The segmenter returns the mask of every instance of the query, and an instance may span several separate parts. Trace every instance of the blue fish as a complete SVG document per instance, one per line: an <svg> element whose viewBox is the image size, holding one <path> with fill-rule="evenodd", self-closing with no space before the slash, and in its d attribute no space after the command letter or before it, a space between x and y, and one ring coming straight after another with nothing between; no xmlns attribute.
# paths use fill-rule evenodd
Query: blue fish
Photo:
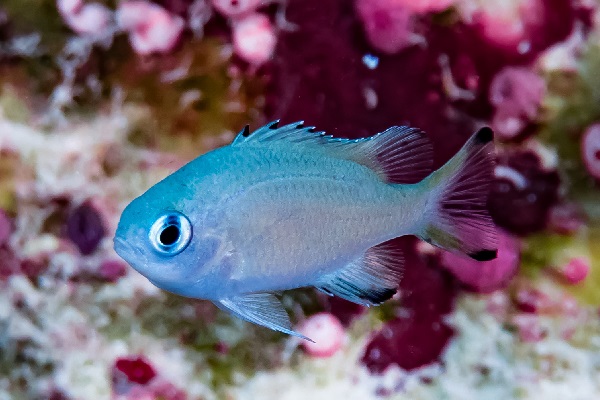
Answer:
<svg viewBox="0 0 600 400"><path fill-rule="evenodd" d="M121 257L158 287L183 296L206 299L242 319L289 334L308 339L293 330L287 314L274 292L313 285L323 292L366 306L378 305L396 294L402 268L402 253L385 242L410 233L443 249L468 255L477 260L492 260L497 254L495 227L486 209L486 201L493 170L493 131L484 127L470 138L461 150L441 168L432 172L432 148L424 133L416 128L394 126L374 136L357 140L334 138L299 122L279 127L276 120L251 133L247 125L230 144L196 158L131 202L122 213L114 240L114 248Z"/></svg>

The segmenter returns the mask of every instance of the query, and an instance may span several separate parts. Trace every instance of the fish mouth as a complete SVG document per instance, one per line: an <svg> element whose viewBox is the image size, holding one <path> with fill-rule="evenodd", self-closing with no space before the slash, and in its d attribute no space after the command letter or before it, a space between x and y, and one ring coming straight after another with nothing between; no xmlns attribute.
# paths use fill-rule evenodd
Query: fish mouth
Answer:
<svg viewBox="0 0 600 400"><path fill-rule="evenodd" d="M124 259L129 262L129 259L133 257L138 256L143 258L143 252L138 248L133 246L129 243L123 239L116 236L113 240L113 247L116 253Z"/></svg>

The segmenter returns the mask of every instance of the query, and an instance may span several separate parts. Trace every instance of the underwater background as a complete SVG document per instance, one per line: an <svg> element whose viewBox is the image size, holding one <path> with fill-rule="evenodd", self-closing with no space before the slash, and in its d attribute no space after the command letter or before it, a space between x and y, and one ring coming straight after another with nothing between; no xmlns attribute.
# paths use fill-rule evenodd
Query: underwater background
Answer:
<svg viewBox="0 0 600 400"><path fill-rule="evenodd" d="M275 399L595 399L600 398L600 2L588 0L0 0L0 399L145 399L152 400ZM394 241L407 254L399 294L383 305L369 309L307 289L285 292L282 299L297 329L316 340L315 345L233 318L206 301L183 298L161 291L117 257L111 244L121 210L135 197L194 157L230 142L245 123L255 128L276 118L285 123L301 120L337 137L361 138L402 123L423 129L434 142L436 168L448 160L477 128L487 125L495 130L498 161L487 207L501 231L498 259L480 263L441 251L408 236Z"/></svg>

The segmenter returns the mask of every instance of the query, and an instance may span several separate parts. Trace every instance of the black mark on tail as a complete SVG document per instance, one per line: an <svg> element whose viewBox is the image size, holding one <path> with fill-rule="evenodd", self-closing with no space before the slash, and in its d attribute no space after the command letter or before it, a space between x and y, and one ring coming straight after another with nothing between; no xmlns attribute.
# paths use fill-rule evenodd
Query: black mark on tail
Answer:
<svg viewBox="0 0 600 400"><path fill-rule="evenodd" d="M475 138L475 142L478 144L485 144L490 142L493 140L494 134L491 128L487 127L483 127L476 133Z"/></svg>
<svg viewBox="0 0 600 400"><path fill-rule="evenodd" d="M489 261L495 259L497 256L497 250L482 250L474 253L469 254L469 258L470 257L478 261Z"/></svg>

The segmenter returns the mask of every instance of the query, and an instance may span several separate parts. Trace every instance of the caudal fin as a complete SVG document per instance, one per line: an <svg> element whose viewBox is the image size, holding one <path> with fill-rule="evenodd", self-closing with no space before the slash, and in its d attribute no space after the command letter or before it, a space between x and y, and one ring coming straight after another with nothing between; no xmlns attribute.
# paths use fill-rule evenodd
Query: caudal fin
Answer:
<svg viewBox="0 0 600 400"><path fill-rule="evenodd" d="M466 254L476 260L483 261L494 259L497 254L497 242L495 226L487 210L486 203L494 168L493 147L493 133L490 128L484 127L474 134L457 154L442 167L422 182L431 189L431 196L425 214L425 222L422 233L419 235L422 239L447 250Z"/></svg>

